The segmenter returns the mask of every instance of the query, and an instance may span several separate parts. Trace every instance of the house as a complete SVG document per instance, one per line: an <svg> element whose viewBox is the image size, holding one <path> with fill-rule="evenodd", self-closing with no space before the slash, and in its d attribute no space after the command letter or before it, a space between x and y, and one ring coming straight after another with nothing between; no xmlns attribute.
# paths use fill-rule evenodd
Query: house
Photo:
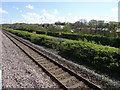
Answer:
<svg viewBox="0 0 120 90"><path fill-rule="evenodd" d="M116 32L118 35L119 37L120 35L120 28L116 30Z"/></svg>

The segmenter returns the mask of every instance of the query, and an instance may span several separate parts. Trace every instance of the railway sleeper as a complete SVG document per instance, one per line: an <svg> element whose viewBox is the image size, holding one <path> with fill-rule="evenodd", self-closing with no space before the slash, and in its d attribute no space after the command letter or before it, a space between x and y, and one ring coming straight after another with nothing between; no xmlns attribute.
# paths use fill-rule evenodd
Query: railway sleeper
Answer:
<svg viewBox="0 0 120 90"><path fill-rule="evenodd" d="M51 62L47 60L46 60L42 61L38 61L39 64L47 64Z"/></svg>
<svg viewBox="0 0 120 90"><path fill-rule="evenodd" d="M37 56L35 60L38 62L43 62L47 60L44 58L42 58L38 56L38 58Z"/></svg>
<svg viewBox="0 0 120 90"><path fill-rule="evenodd" d="M62 70L59 70L55 72L52 73L56 76L59 75L63 73L65 73L65 71L61 69Z"/></svg>
<svg viewBox="0 0 120 90"><path fill-rule="evenodd" d="M48 70L52 73L59 72L63 69L61 68L59 68L55 70Z"/></svg>
<svg viewBox="0 0 120 90"><path fill-rule="evenodd" d="M90 90L89 87L88 87L84 85L83 84L81 81L77 83L68 87L68 88L73 89L77 88L80 89L89 89Z"/></svg>
<svg viewBox="0 0 120 90"><path fill-rule="evenodd" d="M58 69L60 67L56 66L52 66L54 67L49 67L48 69L49 71Z"/></svg>
<svg viewBox="0 0 120 90"><path fill-rule="evenodd" d="M46 64L41 64L42 66L46 68L52 67L56 66L52 63L48 63Z"/></svg>
<svg viewBox="0 0 120 90"><path fill-rule="evenodd" d="M61 81L63 81L71 77L71 75L67 73L68 74L64 74L58 77L57 75L56 79L57 78Z"/></svg>
<svg viewBox="0 0 120 90"><path fill-rule="evenodd" d="M71 76L71 77L67 79L62 81L63 84L64 82L64 85L68 86L66 87L71 87L69 86L74 85L80 82L80 81L73 76Z"/></svg>
<svg viewBox="0 0 120 90"><path fill-rule="evenodd" d="M65 82L69 82L76 77L73 76L71 76L69 77L60 81L65 84L67 83Z"/></svg>
<svg viewBox="0 0 120 90"><path fill-rule="evenodd" d="M63 72L65 73L62 73L58 75L55 76L58 77L58 78L66 75L66 74L70 74L67 72Z"/></svg>

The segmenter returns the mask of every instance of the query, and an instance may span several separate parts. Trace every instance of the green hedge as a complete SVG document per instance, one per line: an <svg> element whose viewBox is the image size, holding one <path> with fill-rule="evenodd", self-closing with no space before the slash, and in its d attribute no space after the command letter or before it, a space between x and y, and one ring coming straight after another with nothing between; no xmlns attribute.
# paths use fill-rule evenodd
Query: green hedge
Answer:
<svg viewBox="0 0 120 90"><path fill-rule="evenodd" d="M79 58L79 60L86 61L93 64L94 65L98 67L101 67L113 69L115 70L116 68L116 71L118 67L120 71L120 54L118 54L118 50L116 49L111 48L107 46L103 46L92 44L94 43L79 41L74 41L70 40L72 41L66 41L61 44L61 50L60 48L61 53L68 54L71 56L75 56L73 57Z"/></svg>
<svg viewBox="0 0 120 90"><path fill-rule="evenodd" d="M47 34L47 32L42 30L37 30L36 33L39 34Z"/></svg>
<svg viewBox="0 0 120 90"><path fill-rule="evenodd" d="M78 61L79 60L85 62L87 62L95 66L100 68L104 68L117 71L120 71L120 53L117 53L120 52L120 50L118 51L118 49L108 47L108 46L97 45L93 43L86 41L88 40L83 41L81 40L77 41L61 39L53 37L52 37L45 35L36 35L28 32L15 30L11 29L3 29L10 32L18 36L23 37L23 38L28 40L36 44L45 46L51 48L58 50L60 53L71 56L72 57L76 57Z"/></svg>
<svg viewBox="0 0 120 90"><path fill-rule="evenodd" d="M60 36L60 37L69 39L76 40L83 39L81 40L87 39L89 41L95 41L95 43L105 45L111 46L115 47L120 48L120 37L108 37L100 35L87 35L83 34L71 33L62 33Z"/></svg>
<svg viewBox="0 0 120 90"><path fill-rule="evenodd" d="M36 30L36 33L39 34L45 34L51 36L64 38L69 39L76 40L80 40L81 39L82 40L87 39L89 41L95 41L96 44L106 45L118 48L120 48L120 37L108 37L100 35L89 35L85 34L73 33L59 32L55 32L40 30ZM25 30L27 29L23 30L24 31L32 32L32 30Z"/></svg>
<svg viewBox="0 0 120 90"><path fill-rule="evenodd" d="M39 34L46 34L50 36L52 36L64 38L68 39L77 40L81 39L82 40L87 39L89 41L95 41L96 44L108 45L109 46L120 48L120 37L108 37L100 35L89 35L85 34L73 33L69 33L61 32L63 33L57 32L50 32L42 31L43 32L45 33L39 33L37 32L41 32L41 30L37 30L36 32Z"/></svg>

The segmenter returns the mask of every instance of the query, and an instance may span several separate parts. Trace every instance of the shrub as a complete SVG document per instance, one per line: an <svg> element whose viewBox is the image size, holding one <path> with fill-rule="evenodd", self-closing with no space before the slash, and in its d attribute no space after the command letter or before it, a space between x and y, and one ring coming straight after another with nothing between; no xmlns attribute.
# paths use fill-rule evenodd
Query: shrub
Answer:
<svg viewBox="0 0 120 90"><path fill-rule="evenodd" d="M30 41L36 44L41 45L58 50L60 53L71 56L72 57L76 57L78 61L79 60L85 62L87 62L97 67L101 68L105 68L107 69L119 71L120 69L120 52L119 54L120 50L118 49L112 48L108 46L97 45L92 42L92 43L90 42L86 39L83 40L85 41L79 40L80 41L73 40L69 40L61 39L53 37L52 37L45 35L35 35L28 32L15 30L11 29L2 29L8 31L14 34ZM102 36L98 37L101 38L101 37Z"/></svg>
<svg viewBox="0 0 120 90"><path fill-rule="evenodd" d="M42 30L37 30L36 33L39 34L47 34L47 32Z"/></svg>

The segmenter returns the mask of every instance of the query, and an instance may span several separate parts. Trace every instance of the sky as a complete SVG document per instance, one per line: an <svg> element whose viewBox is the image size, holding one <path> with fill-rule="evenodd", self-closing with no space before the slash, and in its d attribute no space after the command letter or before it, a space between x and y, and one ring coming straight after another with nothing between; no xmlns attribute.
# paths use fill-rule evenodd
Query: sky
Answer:
<svg viewBox="0 0 120 90"><path fill-rule="evenodd" d="M73 23L80 20L81 19L85 19L88 21L90 21L92 19L99 20L103 20L107 22L112 21L118 21L118 1L114 1L116 0L109 2L87 2L89 1L83 2L37 2L17 2L14 1L10 2L2 2L2 5L0 5L0 15L1 15L0 19L0 23L35 23L39 24L44 23L53 23L58 21L63 22L71 22Z"/></svg>

